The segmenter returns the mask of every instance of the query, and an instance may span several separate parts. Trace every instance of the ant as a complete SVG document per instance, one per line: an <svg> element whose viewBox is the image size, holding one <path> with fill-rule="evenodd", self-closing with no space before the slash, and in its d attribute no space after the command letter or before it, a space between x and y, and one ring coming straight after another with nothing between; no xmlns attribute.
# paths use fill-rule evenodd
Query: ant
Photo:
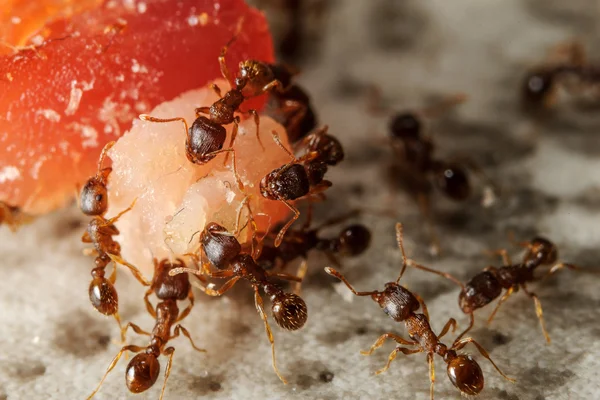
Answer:
<svg viewBox="0 0 600 400"><path fill-rule="evenodd" d="M276 322L281 328L292 331L302 328L307 321L307 305L299 295L285 292L269 279L273 277L291 281L300 282L301 278L281 273L268 273L255 262L252 254L242 251L241 245L234 235L215 222L211 222L205 226L200 236L201 249L209 260L208 264L201 262L198 266L198 257L193 254L189 254L196 264L197 269L185 268L176 268L170 271L171 275L189 272L198 276L206 275L211 278L230 278L217 290L201 287L205 293L211 296L220 296L229 290L241 279L247 280L254 289L254 297L256 309L264 323L266 332L271 345L272 355L272 364L276 374L283 383L287 384L286 380L280 373L276 364L274 339L267 318L259 288L263 288L264 293L272 300L272 315ZM211 271L210 265L216 267L219 271Z"/></svg>
<svg viewBox="0 0 600 400"><path fill-rule="evenodd" d="M114 285L116 278L116 262L108 280L105 276L105 269L112 260L129 268L136 279L144 286L149 286L150 284L136 267L128 263L120 257L121 248L119 243L112 238L120 233L114 224L118 221L120 217L133 208L135 201L127 208L109 220L104 218L108 208L108 194L107 183L112 167L103 167L104 160L107 152L116 142L110 142L103 149L99 158L97 173L86 182L82 189L80 197L80 209L85 214L93 217L81 239L83 243L92 243L94 248L85 250L86 255L95 255L95 268L91 270L92 280L89 286L89 298L94 308L101 313L108 316L114 316L122 332L121 337L124 342L124 336L118 309L118 295Z"/></svg>
<svg viewBox="0 0 600 400"><path fill-rule="evenodd" d="M520 263L514 265L505 249L495 250L490 253L502 256L504 266L498 268L490 265L464 284L450 274L443 272L409 261L408 265L423 270L442 276L460 286L461 290L458 300L460 309L470 317L470 324L459 338L466 334L474 326L474 311L483 307L495 300L505 291L488 319L488 325L492 321L500 306L515 292L521 289L534 301L537 315L546 341L550 344L550 338L545 326L541 303L536 294L528 290L527 283L541 280L565 268L573 270L583 270L583 268L567 263L556 263L558 256L555 244L542 237L534 237L531 241L518 243L520 247L525 247L527 251ZM537 267L554 264L544 277L535 277L534 273Z"/></svg>
<svg viewBox="0 0 600 400"><path fill-rule="evenodd" d="M397 223L396 232L398 245L402 253L403 261L400 274L396 281L386 283L383 291L357 292L341 273L330 267L325 268L326 272L342 281L356 296L370 296L383 310L388 316L398 322L404 322L411 340L407 340L395 333L386 333L380 336L368 351L360 351L364 355L371 355L375 350L383 345L386 339L392 339L400 345L417 346L412 348L398 346L389 354L387 365L375 373L379 374L385 372L399 352L408 355L423 352L427 353L430 378L430 399L434 399L434 355L439 354L447 365L447 374L453 385L466 395L476 395L481 392L484 386L484 376L479 364L469 355L456 353L469 343L473 344L484 358L486 358L505 379L514 383L514 379L507 377L497 366L483 347L471 337L462 339L457 338L450 347L439 341L450 329L455 330L457 322L451 317L445 325L439 335L435 334L430 326L428 310L422 298L399 284L401 278L409 261L406 257L403 246L402 225ZM415 313L420 307L423 313Z"/></svg>
<svg viewBox="0 0 600 400"><path fill-rule="evenodd" d="M361 224L352 224L345 227L334 238L319 238L319 232L326 227L337 224L356 215L359 212L355 210L347 214L329 220L317 227L309 229L311 213L301 230L289 230L278 248L271 245L263 245L257 263L266 270L275 269L284 270L288 263L298 258L302 258L302 262L299 267L296 276L302 279L305 275L308 267L307 261L308 253L314 249L322 251L334 265L341 266L336 255L349 256L357 256L363 253L369 246L371 239L371 233L368 228ZM296 285L295 292L299 294L300 284Z"/></svg>
<svg viewBox="0 0 600 400"><path fill-rule="evenodd" d="M279 247L285 234L289 228L300 216L300 211L289 202L302 197L324 195L321 193L332 185L330 181L323 179L329 165L334 165L343 159L344 155L342 146L337 139L327 133L327 125L306 137L304 142L307 152L298 158L287 149L281 142L276 132L272 132L273 138L277 145L290 156L291 161L267 174L260 182L260 189L262 196L268 199L282 201L295 215L281 228L274 241L275 247Z"/></svg>
<svg viewBox="0 0 600 400"><path fill-rule="evenodd" d="M31 222L34 218L32 216L21 211L20 207L12 206L0 200L0 225L6 224L13 233L17 231L18 227L24 224Z"/></svg>
<svg viewBox="0 0 600 400"><path fill-rule="evenodd" d="M89 400L97 393L107 376L114 368L123 354L128 351L138 353L127 365L125 376L128 389L133 393L141 393L153 386L158 377L160 370L159 355L166 355L168 359L164 374L164 381L159 399L163 399L164 394L171 369L175 348L171 346L167 347L168 342L182 334L187 337L195 351L206 352L206 350L196 347L187 329L178 323L189 314L194 304L194 300L188 274L173 275L169 272L186 266L180 258L174 264L166 259L159 262L154 258L154 274L151 286L145 297L145 302L149 312L156 320L152 333L143 330L135 324L129 322L123 330L123 334L130 326L136 334L150 336L149 344L146 348L134 345L125 345L113 359L97 387L88 398ZM154 309L148 300L148 296L153 292L161 300ZM187 298L190 302L187 308L180 313L177 302ZM170 330L174 326L173 335Z"/></svg>

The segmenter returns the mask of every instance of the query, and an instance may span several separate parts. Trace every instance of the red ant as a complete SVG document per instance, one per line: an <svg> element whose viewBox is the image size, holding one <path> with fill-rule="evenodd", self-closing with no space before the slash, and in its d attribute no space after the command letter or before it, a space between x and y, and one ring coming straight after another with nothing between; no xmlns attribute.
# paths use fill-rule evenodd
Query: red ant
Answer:
<svg viewBox="0 0 600 400"><path fill-rule="evenodd" d="M97 393L107 376L115 367L124 352L130 351L138 354L132 358L127 366L125 376L128 389L133 393L141 393L153 386L157 379L160 371L160 365L158 359L160 355L168 356L164 381L159 399L163 399L168 378L170 374L175 347L166 347L169 341L177 337L182 333L188 338L193 348L200 352L207 352L195 345L187 329L179 324L189 313L194 303L188 274L171 275L170 271L184 267L184 262L178 258L176 263L172 263L165 259L160 262L154 259L155 270L151 286L144 299L149 312L156 320L152 333L147 332L131 322L123 329L123 333L130 327L138 334L150 336L150 344L146 347L127 345L122 347L110 364L97 387L88 398L89 400ZM153 292L161 300L154 309L148 300L148 296ZM187 298L191 304L180 314L177 302ZM173 335L170 330L174 326Z"/></svg>
<svg viewBox="0 0 600 400"><path fill-rule="evenodd" d="M409 261L406 257L403 246L402 225L397 223L396 230L398 245L402 253L403 261L400 274L395 282L386 283L383 291L357 292L342 274L330 267L324 268L326 272L342 281L356 296L370 296L383 310L388 316L398 322L404 322L411 340L407 340L400 336L393 333L385 333L371 346L370 350L360 352L364 355L371 355L375 350L383 345L386 339L392 339L400 345L416 346L416 348L410 348L398 346L390 353L386 366L375 373L379 374L385 372L400 351L406 355L423 352L427 353L430 377L430 399L434 399L434 354L441 356L447 365L447 374L453 385L466 395L476 395L481 392L484 386L484 376L479 364L469 355L456 353L469 343L473 343L482 356L487 359L502 376L511 382L515 381L506 376L494 363L485 349L471 337L455 340L450 348L439 341L450 329L455 330L457 322L451 317L445 325L439 335L435 334L430 325L427 307L421 297L400 285L399 282ZM415 313L421 306L423 313Z"/></svg>
<svg viewBox="0 0 600 400"><path fill-rule="evenodd" d="M112 218L107 220L104 216L108 208L108 198L107 181L112 168L110 167L103 168L103 163L107 152L116 142L110 142L103 149L99 159L97 173L87 181L82 189L80 199L80 207L83 213L93 217L81 239L83 243L92 243L95 248L84 251L88 255L95 255L95 268L91 270L92 279L88 290L91 303L96 310L105 315L114 317L122 330L121 321L118 311L118 295L114 285L116 278L116 263L109 278L105 278L105 270L111 259L129 268L136 279L144 286L150 285L137 268L120 258L121 249L120 244L112 238L120 233L114 224L118 221L120 217L133 208L135 201L127 208ZM124 337L122 332L122 342Z"/></svg>
<svg viewBox="0 0 600 400"><path fill-rule="evenodd" d="M342 146L335 138L327 133L327 125L306 137L304 142L307 147L305 154L297 158L282 144L276 132L273 130L273 138L277 145L291 157L291 161L267 174L260 182L260 189L262 196L268 199L282 201L295 215L283 227L275 238L275 247L279 247L284 236L291 225L299 218L300 212L290 201L303 197L320 195L333 184L323 178L329 165L334 165L343 159L344 155Z"/></svg>
<svg viewBox="0 0 600 400"><path fill-rule="evenodd" d="M408 265L420 269L440 275L452 281L462 288L458 299L461 310L470 317L470 323L466 330L460 334L459 338L466 334L474 326L474 311L487 305L500 296L503 290L506 290L487 320L490 323L501 305L515 292L521 288L535 303L536 313L540 322L543 333L548 343L550 343L550 338L546 329L543 317L541 303L536 294L528 290L527 283L544 279L533 275L535 271L539 266L556 264L547 273L544 278L553 274L561 269L566 268L573 270L583 269L572 264L562 263L555 264L558 256L556 247L550 240L540 237L535 237L531 241L518 243L519 245L528 249L521 263L513 264L505 249L493 251L492 253L501 255L503 260L503 266L499 268L491 266L488 267L464 284L450 274L432 269L410 261Z"/></svg>
<svg viewBox="0 0 600 400"><path fill-rule="evenodd" d="M346 256L356 256L362 254L369 246L371 239L371 234L368 228L361 224L354 224L344 227L335 238L319 238L319 232L326 227L337 224L356 215L359 211L353 211L347 214L327 221L317 227L309 229L310 217L300 230L289 230L278 248L271 245L263 245L256 261L265 270L277 269L283 271L288 263L298 258L303 258L296 274L297 277L303 279L307 270L307 258L310 251L315 249L323 252L334 265L340 266L337 255ZM300 285L298 283L295 292L299 293Z"/></svg>
<svg viewBox="0 0 600 400"><path fill-rule="evenodd" d="M5 224L9 227L12 232L16 232L18 228L22 225L30 222L33 220L33 216L22 212L20 208L15 206L12 206L0 200L0 225Z"/></svg>
<svg viewBox="0 0 600 400"><path fill-rule="evenodd" d="M250 253L244 252L236 237L219 224L213 222L206 225L200 236L201 249L209 260L209 264L200 262L199 269L179 268L171 270L170 275L188 272L200 276L205 275L212 278L230 278L217 290L201 287L205 293L211 296L221 296L235 285L238 280L246 279L254 289L255 306L265 325L266 333L271 344L272 354L272 364L276 374L283 383L287 384L286 379L281 375L276 366L274 338L268 322L262 298L259 292L260 287L272 302L272 315L276 322L281 328L292 331L303 327L307 319L307 305L301 297L293 293L287 293L269 280L274 277L291 281L300 282L301 278L281 273L268 273L257 264ZM198 264L198 256L190 255L194 261ZM220 269L217 271L211 271L210 265Z"/></svg>

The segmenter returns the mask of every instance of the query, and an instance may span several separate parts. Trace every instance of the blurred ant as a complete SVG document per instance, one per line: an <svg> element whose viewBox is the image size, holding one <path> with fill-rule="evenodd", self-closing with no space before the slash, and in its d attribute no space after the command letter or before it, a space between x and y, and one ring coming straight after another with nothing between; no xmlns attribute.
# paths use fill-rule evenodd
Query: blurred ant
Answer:
<svg viewBox="0 0 600 400"><path fill-rule="evenodd" d="M340 266L337 256L357 256L363 253L369 246L371 239L371 234L368 228L361 224L352 224L345 227L334 238L325 238L319 237L319 232L326 227L338 224L358 214L356 210L347 214L326 221L317 227L310 229L310 218L308 218L303 227L298 230L289 230L278 248L271 245L263 245L259 256L256 261L265 270L279 269L283 271L288 263L298 258L303 258L296 274L298 278L303 279L308 268L307 260L309 252L314 249L323 252L334 265ZM297 283L295 289L295 293L299 294L301 284Z"/></svg>
<svg viewBox="0 0 600 400"><path fill-rule="evenodd" d="M558 257L556 247L550 240L540 237L535 237L530 241L517 244L528 249L520 264L513 264L505 249L492 251L491 253L501 255L503 260L503 266L498 268L493 266L487 267L464 284L450 274L421 265L409 260L408 265L423 270L437 274L450 280L461 287L461 291L458 300L461 310L470 317L470 323L466 330L460 334L459 338L466 334L474 326L474 311L483 307L490 303L501 295L503 290L506 290L487 320L489 325L499 308L512 294L521 288L535 303L536 313L541 325L542 330L547 342L550 343L550 338L545 326L541 303L536 294L528 290L527 283L539 281L551 275L564 268L575 270L583 270L583 268L567 263L556 263ZM533 276L537 267L555 264L544 277Z"/></svg>
<svg viewBox="0 0 600 400"><path fill-rule="evenodd" d="M14 234L21 225L34 221L32 216L21 211L20 207L12 206L0 200L0 226L5 223Z"/></svg>
<svg viewBox="0 0 600 400"><path fill-rule="evenodd" d="M108 208L108 196L107 183L112 167L103 168L106 153L116 142L110 142L103 149L99 158L97 173L86 182L81 191L79 203L83 213L93 217L81 239L83 243L93 243L94 249L85 249L84 254L95 256L95 268L91 270L92 279L88 290L90 300L94 308L101 313L108 316L114 316L122 332L121 338L124 342L123 330L118 310L118 295L114 285L116 278L116 262L108 280L105 276L105 269L112 260L129 268L136 279L144 286L149 286L150 284L136 267L128 263L120 257L121 249L120 244L112 238L120 233L114 224L118 221L120 217L133 208L135 201L127 208L109 220L104 218Z"/></svg>
<svg viewBox="0 0 600 400"><path fill-rule="evenodd" d="M357 292L350 284L342 274L330 267L325 268L326 272L342 281L356 296L370 296L383 310L388 316L398 322L404 322L411 340L407 340L400 336L393 333L386 333L380 336L368 351L360 351L364 355L371 355L375 350L383 345L386 339L392 339L401 345L416 346L416 348L410 348L398 346L390 353L386 366L375 373L379 374L385 372L400 351L406 355L423 352L427 353L430 377L430 399L434 399L434 354L441 356L447 365L447 374L453 385L465 395L476 395L481 392L484 386L484 376L479 364L469 355L456 353L469 343L473 344L482 356L486 358L503 377L511 382L515 381L508 377L498 368L484 348L472 338L456 339L450 348L439 340L450 330L454 331L456 327L456 321L451 317L445 325L439 335L435 334L430 325L427 307L420 296L411 292L399 284L408 262L403 248L402 225L397 223L396 230L398 245L402 253L403 261L400 274L395 282L386 283L383 291ZM423 313L415 313L421 306Z"/></svg>
<svg viewBox="0 0 600 400"><path fill-rule="evenodd" d="M295 214L281 229L274 240L275 247L279 247L285 234L291 225L299 218L300 212L290 201L303 197L320 195L333 184L324 178L328 165L334 165L343 158L343 150L339 142L333 136L326 134L327 126L315 133L315 140L308 140L307 152L298 158L287 149L281 142L276 132L272 132L273 138L277 145L290 156L291 161L267 174L260 182L260 189L262 196L268 199L281 201Z"/></svg>
<svg viewBox="0 0 600 400"><path fill-rule="evenodd" d="M130 322L123 330L124 334L130 326L136 334L150 336L149 346L145 347L130 345L123 346L110 364L97 387L88 398L89 400L97 393L107 376L115 367L123 353L130 351L138 354L132 358L127 366L125 376L128 389L133 393L141 393L153 386L157 379L160 371L160 364L157 358L161 355L169 356L164 374L164 381L159 399L163 399L168 378L170 374L175 347L166 347L169 341L177 337L182 333L190 342L193 348L201 353L207 351L197 347L194 343L187 329L179 324L189 313L193 305L193 297L188 274L172 275L168 272L186 266L180 258L174 264L165 259L159 262L154 258L155 271L151 286L145 297L145 301L149 312L156 320L152 333L144 331L138 326ZM152 291L161 300L154 309L147 298ZM177 301L187 299L191 302L184 311L180 313ZM171 329L174 325L174 330L171 336Z"/></svg>
<svg viewBox="0 0 600 400"><path fill-rule="evenodd" d="M209 260L208 264L204 263L195 255L190 255L197 265L197 269L183 268L176 268L170 271L171 275L189 272L198 276L205 275L212 278L230 278L217 290L204 287L200 287L205 293L211 296L221 296L235 285L238 280L243 279L247 280L254 289L255 306L264 323L267 335L271 344L272 354L272 364L276 374L283 383L287 384L286 380L280 373L276 364L274 338L268 322L262 298L259 292L260 287L272 302L272 315L276 322L281 328L292 331L302 328L307 320L307 305L301 297L293 293L287 293L269 280L273 277L291 281L300 282L301 278L282 273L268 273L256 263L251 254L243 251L241 245L234 235L217 223L212 222L206 225L200 236L201 249ZM219 271L212 271L211 266L216 267Z"/></svg>

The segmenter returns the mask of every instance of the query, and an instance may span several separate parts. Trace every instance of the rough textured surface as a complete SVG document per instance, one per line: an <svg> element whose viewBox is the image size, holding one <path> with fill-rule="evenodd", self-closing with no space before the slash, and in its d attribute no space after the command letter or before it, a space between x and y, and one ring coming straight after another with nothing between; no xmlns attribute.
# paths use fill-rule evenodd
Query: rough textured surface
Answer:
<svg viewBox="0 0 600 400"><path fill-rule="evenodd" d="M382 87L385 100L396 108L426 105L433 96L466 91L471 100L446 117L432 122L431 129L443 154L471 153L504 189L494 208L483 210L476 199L462 207L435 197L435 209L444 253L437 261L427 257L427 238L417 206L400 191L394 204L400 220L406 224L406 247L413 258L465 278L492 262L482 250L507 246L506 232L511 228L520 239L540 232L558 242L561 258L585 265L599 266L597 245L600 234L600 191L598 187L598 114L564 107L551 123L535 126L518 112L516 92L524 68L542 58L548 46L577 34L590 49L598 44L597 5L595 1L488 0L370 1L346 1L333 4L322 43L300 77L311 91L322 119L348 148L348 160L329 173L336 186L318 216L334 215L355 205L386 206L390 196L387 184L378 179L391 155L378 139L384 136L385 120L366 115L364 88L373 83ZM334 282L321 272L327 261L315 254L304 292L309 309L309 321L302 331L291 333L274 330L280 367L291 383L284 387L271 369L268 341L254 308L250 290L242 285L223 300L200 297L186 324L197 344L210 350L206 355L193 352L185 340L177 340L174 364L166 395L167 399L428 399L427 366L424 355L399 356L385 375L372 376L385 362L392 345L388 344L368 358L358 354L385 331L405 332L368 299L356 299L349 305L330 285ZM93 389L118 348L113 342L118 336L114 322L95 313L88 304L86 292L92 261L80 255L81 219L73 209L43 219L13 236L4 228L0 233L2 260L0 399L68 399L85 397ZM489 328L483 323L491 309L481 311L473 334L489 351L496 362L519 382L508 384L480 357L487 385L479 399L524 400L596 399L598 395L600 293L597 277L566 272L533 287L542 302L553 345L545 345L531 301L520 292L508 301ZM362 258L346 261L344 271L359 290L377 288L396 277L400 258L394 242L393 220L368 216L363 221L374 229L375 245ZM417 271L408 271L404 282L427 301L436 332L453 316L463 325L467 322L456 306L457 290L450 283ZM142 289L123 272L117 281L124 318L147 328L152 324L142 305ZM106 382L97 399L132 398L123 383L124 359ZM442 362L437 361L436 399L460 399L446 377ZM157 399L161 387L156 387L135 399ZM132 342L143 344L146 340L130 335Z"/></svg>

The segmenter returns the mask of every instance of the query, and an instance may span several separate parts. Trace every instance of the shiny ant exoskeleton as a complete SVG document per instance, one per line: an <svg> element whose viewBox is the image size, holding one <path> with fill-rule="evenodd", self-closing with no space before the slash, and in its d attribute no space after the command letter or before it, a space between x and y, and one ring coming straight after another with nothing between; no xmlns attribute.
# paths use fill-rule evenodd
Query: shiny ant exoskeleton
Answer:
<svg viewBox="0 0 600 400"><path fill-rule="evenodd" d="M363 253L369 246L371 239L371 231L362 224L352 224L345 227L333 238L323 238L319 236L320 231L326 227L340 223L356 215L359 211L353 211L345 215L326 221L317 227L310 228L310 218L308 218L303 227L298 230L289 230L278 248L272 245L262 245L260 255L256 261L264 270L284 270L287 264L298 258L303 258L296 274L297 277L303 279L306 273L308 266L307 262L308 254L313 249L323 252L334 265L341 266L337 256L357 256ZM294 291L299 294L300 286L299 282Z"/></svg>
<svg viewBox="0 0 600 400"><path fill-rule="evenodd" d="M116 262L109 278L105 277L105 270L111 260L119 263L129 268L136 279L144 286L150 285L137 268L120 258L121 249L120 244L112 238L120 233L114 224L118 221L120 217L132 209L135 201L127 208L109 220L104 218L108 208L108 200L107 181L112 168L104 168L103 164L107 152L116 142L110 142L103 149L99 159L97 173L87 181L82 189L80 199L80 207L83 213L93 217L81 239L83 243L92 243L95 248L86 250L84 254L95 255L95 268L91 270L92 279L88 289L90 301L95 309L106 316L114 316L122 332L121 321L118 311L118 295L114 285L116 278ZM125 340L122 333L121 338Z"/></svg>
<svg viewBox="0 0 600 400"><path fill-rule="evenodd" d="M281 328L292 331L302 328L307 320L307 305L301 297L293 293L287 293L271 281L272 277L298 282L302 280L297 277L281 273L270 273L261 268L255 261L252 254L244 251L234 235L226 230L223 226L213 222L206 225L200 236L201 250L209 260L208 264L200 262L199 269L181 268L174 269L169 273L176 274L188 272L200 276L205 275L212 278L230 278L217 290L201 287L206 294L213 296L220 296L233 287L238 280L243 279L247 280L254 289L255 306L265 325L266 332L272 348L272 365L278 377L284 383L288 383L277 369L275 355L275 347L273 335L267 319L262 298L259 291L260 287L272 302L272 315L276 322ZM191 256L197 262L202 257ZM218 268L218 271L211 271L211 266Z"/></svg>
<svg viewBox="0 0 600 400"><path fill-rule="evenodd" d="M135 324L129 322L123 330L123 334L130 326L137 334L150 336L149 345L145 347L130 345L123 346L110 364L107 370L97 387L88 398L89 400L97 393L107 376L114 368L123 354L128 351L138 353L127 365L125 376L128 389L133 393L141 393L153 386L157 379L160 371L160 364L157 358L161 355L168 356L163 387L159 398L162 400L164 395L168 378L170 374L175 348L171 346L167 347L168 342L182 334L188 338L193 348L200 352L207 352L195 345L187 329L178 323L187 316L193 306L193 296L188 274L170 275L171 270L185 267L184 262L179 259L174 264L165 259L159 263L155 258L154 262L155 270L151 286L144 298L149 312L157 320L151 333L143 330ZM148 296L153 292L161 300L154 309L148 300ZM191 302L186 309L180 313L177 302L187 298ZM173 334L171 336L171 330L174 326Z"/></svg>
<svg viewBox="0 0 600 400"><path fill-rule="evenodd" d="M550 338L545 326L542 310L541 303L536 294L528 290L527 283L538 281L564 268L578 270L582 268L566 263L557 263L557 250L555 245L547 239L540 237L535 237L529 242L523 242L518 245L528 248L521 263L513 264L505 249L497 250L491 253L502 255L503 266L498 268L493 266L487 267L464 284L450 274L443 272L409 261L408 265L420 269L440 275L459 285L461 289L458 300L461 310L470 317L469 326L460 334L459 338L466 334L474 326L474 311L483 307L495 300L505 291L487 320L490 324L501 304L509 298L511 294L521 289L534 301L537 315L544 335L549 344ZM544 277L537 277L533 274L538 267L555 264Z"/></svg>
<svg viewBox="0 0 600 400"><path fill-rule="evenodd" d="M350 284L342 274L330 267L325 268L326 272L342 281L356 296L370 296L383 310L388 316L398 322L404 322L411 340L407 340L395 333L386 333L380 336L368 351L361 351L362 355L369 355L384 344L386 339L392 339L400 345L417 346L412 348L398 346L390 353L386 366L375 373L379 374L386 371L399 352L407 355L422 352L427 353L431 383L430 388L430 398L434 399L434 354L441 356L447 365L447 374L453 385L466 395L476 395L481 392L484 386L484 376L479 364L469 355L456 353L469 343L473 344L484 358L489 360L496 370L507 380L515 382L501 371L492 360L486 350L472 338L456 339L450 347L439 341L450 329L455 330L456 321L451 317L443 328L439 335L435 334L430 326L427 308L421 297L398 284L409 261L406 257L403 246L402 225L397 223L396 228L398 245L402 253L403 261L399 278L394 282L386 283L383 291L357 292ZM415 313L421 307L423 313Z"/></svg>

